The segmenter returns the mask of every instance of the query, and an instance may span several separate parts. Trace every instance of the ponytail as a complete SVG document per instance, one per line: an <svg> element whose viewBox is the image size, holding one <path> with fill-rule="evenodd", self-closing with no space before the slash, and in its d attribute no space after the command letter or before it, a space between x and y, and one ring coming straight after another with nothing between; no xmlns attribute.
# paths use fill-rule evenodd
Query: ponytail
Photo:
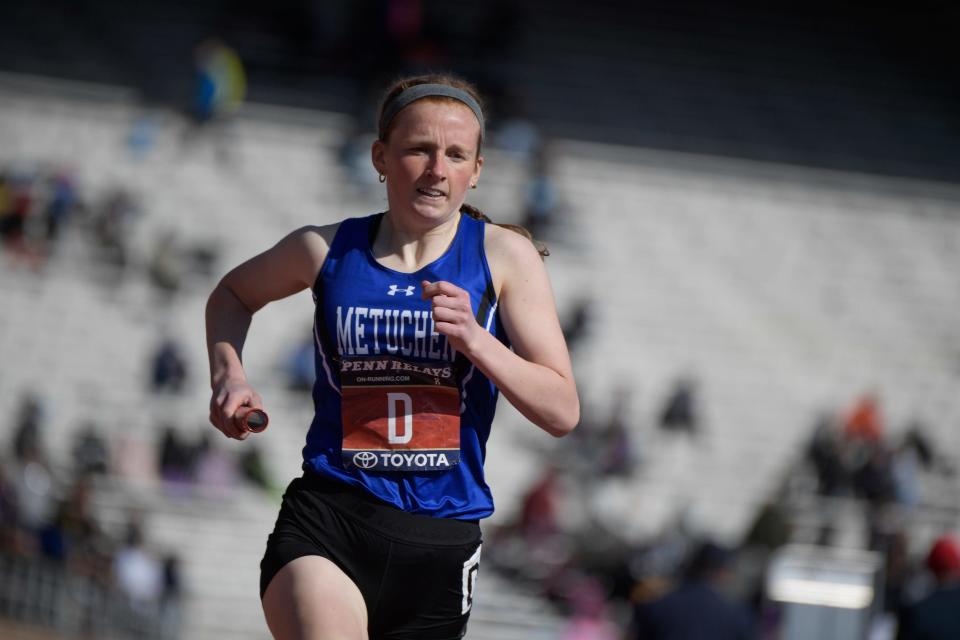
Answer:
<svg viewBox="0 0 960 640"><path fill-rule="evenodd" d="M528 229L520 225L495 223L479 209L471 205L464 203L461 208L461 212L472 218L510 230L526 238L531 242L542 258L551 254L545 244L535 239Z"/></svg>

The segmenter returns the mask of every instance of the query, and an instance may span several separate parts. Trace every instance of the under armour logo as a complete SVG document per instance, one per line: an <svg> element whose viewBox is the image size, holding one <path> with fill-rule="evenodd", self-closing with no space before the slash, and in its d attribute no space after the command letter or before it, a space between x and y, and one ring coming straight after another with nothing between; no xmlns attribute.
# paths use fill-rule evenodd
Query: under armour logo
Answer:
<svg viewBox="0 0 960 640"><path fill-rule="evenodd" d="M413 295L415 288L413 284L404 288L401 288L394 284L389 286L388 295L394 296L399 292L403 293L407 296Z"/></svg>

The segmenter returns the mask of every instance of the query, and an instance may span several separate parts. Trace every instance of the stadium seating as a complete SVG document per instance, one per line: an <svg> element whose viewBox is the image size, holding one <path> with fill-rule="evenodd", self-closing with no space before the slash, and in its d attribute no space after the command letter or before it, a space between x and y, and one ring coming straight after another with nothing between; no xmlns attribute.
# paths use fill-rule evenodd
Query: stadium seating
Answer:
<svg viewBox="0 0 960 640"><path fill-rule="evenodd" d="M594 319L574 363L585 400L602 407L615 383L630 385L634 435L644 462L636 477L604 483L598 493L570 496L571 511L590 515L631 541L655 534L685 508L701 528L733 543L801 453L820 410L844 410L865 388L877 389L892 433L916 416L930 425L935 442L952 458L960 454L952 432L960 416L955 384L960 353L960 263L960 191L947 185L559 140L555 165L565 213L548 262L562 314L581 295L594 301ZM142 112L125 96L91 89L67 99L18 85L0 92L0 167L66 163L74 168L83 196L94 202L115 184L134 191L143 210L131 228L132 264L119 284L105 285L96 252L79 228L71 230L59 251L39 273L12 265L0 271L4 311L0 316L0 415L14 416L20 392L35 388L50 405L48 439L56 458L66 460L71 436L84 419L96 419L112 438L133 437L152 447L160 424L170 420L186 434L206 429L205 355L202 316L212 279L193 279L171 300L154 291L143 272L155 238L167 230L220 247L219 272L265 248L292 228L381 209L383 198L354 194L335 158L345 124L339 116L251 106L229 133L230 162L222 164L210 139L183 146L184 121L167 111ZM189 599L187 638L267 637L256 599L257 561L274 516L275 500L241 489L228 500L171 498L155 483L127 486L117 480L102 485L96 507L106 522L119 529L131 505L146 509L151 543L183 553ZM302 333L313 312L305 292L257 314L245 354L248 370L271 411L271 429L257 438L280 484L296 472L310 405L279 383L278 360ZM488 474L499 505L493 525L514 514L523 490L559 443L539 434L503 402L489 447ZM561 622L543 603L490 573L483 575L469 638L556 637ZM704 434L689 443L656 433L656 415L673 379L688 371L701 383ZM525 166L491 148L476 203L502 222L518 220ZM148 356L162 332L174 332L188 352L191 384L180 396L152 396L147 392ZM156 126L154 146L140 157L127 145L132 125L145 116ZM217 446L236 453L244 444L218 441Z"/></svg>

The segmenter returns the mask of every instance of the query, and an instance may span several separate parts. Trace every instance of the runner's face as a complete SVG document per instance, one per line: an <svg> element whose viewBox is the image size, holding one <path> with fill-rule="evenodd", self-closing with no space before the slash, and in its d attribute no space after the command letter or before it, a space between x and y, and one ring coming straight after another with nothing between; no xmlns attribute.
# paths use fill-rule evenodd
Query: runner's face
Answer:
<svg viewBox="0 0 960 640"><path fill-rule="evenodd" d="M420 100L404 108L396 117L386 142L376 141L373 148L373 162L378 171L387 177L387 194L391 213L434 221L442 221L458 211L462 205L467 191L478 179L483 161L478 155L479 121L468 107L457 102Z"/></svg>

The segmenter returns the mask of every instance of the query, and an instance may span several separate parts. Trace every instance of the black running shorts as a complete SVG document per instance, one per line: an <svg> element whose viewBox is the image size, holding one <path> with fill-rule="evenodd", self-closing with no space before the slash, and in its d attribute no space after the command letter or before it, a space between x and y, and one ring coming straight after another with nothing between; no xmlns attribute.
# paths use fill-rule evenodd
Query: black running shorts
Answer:
<svg viewBox="0 0 960 640"><path fill-rule="evenodd" d="M260 593L262 598L271 580L284 565L300 556L317 555L331 560L356 584L363 596L368 614L368 632L371 640L388 639L434 640L462 638L466 630L480 558L481 532L478 522L439 518L407 513L372 497L360 490L310 474L292 481L285 493L274 530L269 537L261 566Z"/></svg>

